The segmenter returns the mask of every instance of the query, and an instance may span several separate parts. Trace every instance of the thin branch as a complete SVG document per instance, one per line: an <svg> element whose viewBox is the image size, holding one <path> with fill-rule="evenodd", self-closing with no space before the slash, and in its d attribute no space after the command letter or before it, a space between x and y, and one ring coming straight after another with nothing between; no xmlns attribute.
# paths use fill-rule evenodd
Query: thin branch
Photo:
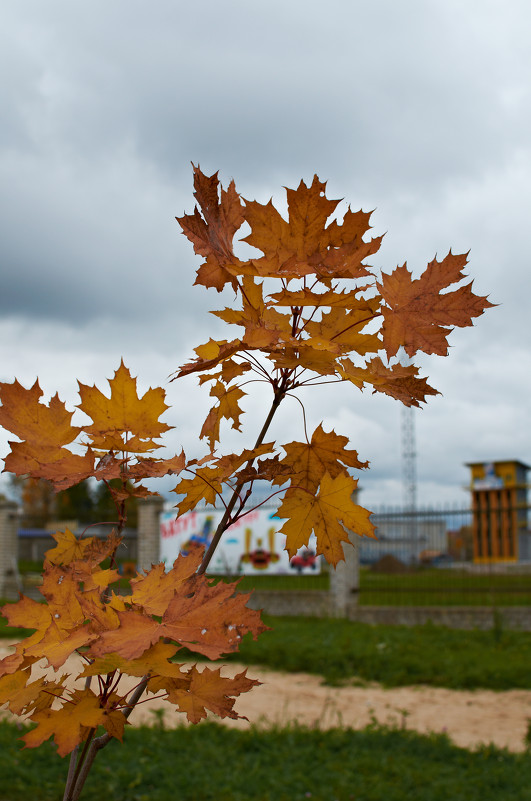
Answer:
<svg viewBox="0 0 531 801"><path fill-rule="evenodd" d="M73 750L70 755L70 759L69 766L63 799L63 801L68 801L74 780L74 776L76 772L76 767L79 751L79 744Z"/></svg>
<svg viewBox="0 0 531 801"><path fill-rule="evenodd" d="M285 397L290 397L298 401L301 406L303 415L303 421L305 437L309 446L310 442L308 437L306 416L304 404L302 402L297 396L287 392Z"/></svg>
<svg viewBox="0 0 531 801"><path fill-rule="evenodd" d="M270 375L265 368L255 356L247 351L242 351L250 361L252 361L256 366L267 378L270 382L272 380Z"/></svg>
<svg viewBox="0 0 531 801"><path fill-rule="evenodd" d="M289 486L288 488L284 487L272 493L265 499L237 517L237 519L241 519L252 512L259 508L272 499L275 495L286 492L287 489L299 489L304 491L311 495L314 495L314 492L305 487L297 485Z"/></svg>
<svg viewBox="0 0 531 801"><path fill-rule="evenodd" d="M250 379L238 385L238 389L248 384L253 383L266 383L270 384L270 381L269 381L265 379Z"/></svg>
<svg viewBox="0 0 531 801"><path fill-rule="evenodd" d="M168 698L168 694L167 692L157 696L153 696L145 699L141 701L137 701L134 705L133 709L144 703L150 702L157 699L161 699ZM113 708L120 711L125 709L126 710L130 708L130 704L126 703L115 707Z"/></svg>
<svg viewBox="0 0 531 801"><path fill-rule="evenodd" d="M332 341L338 337L345 333L352 328L359 326L371 321L377 317L382 315L381 311L376 313L368 317L361 320L362 321L357 321L348 326L329 339Z"/></svg>
<svg viewBox="0 0 531 801"><path fill-rule="evenodd" d="M90 528L95 526L106 525L119 526L121 522L117 521L99 521L99 522L88 524L83 531L79 536L79 539L83 538L85 534L86 531Z"/></svg>
<svg viewBox="0 0 531 801"><path fill-rule="evenodd" d="M294 388L297 388L305 386L318 386L328 384L342 383L346 380L341 378L322 381L318 379L320 378L314 376L303 381L297 383Z"/></svg>
<svg viewBox="0 0 531 801"><path fill-rule="evenodd" d="M85 761L96 730L95 728L91 728L89 732L86 740L75 771L72 782L72 795L66 796L66 789L65 792L65 797L74 801L78 798L82 788L80 787L78 792L76 795L76 785L78 784L80 776L85 766Z"/></svg>
<svg viewBox="0 0 531 801"><path fill-rule="evenodd" d="M98 751L105 747L113 738L107 731L105 734L93 739L88 749L81 769L73 786L69 795L65 794L63 801L78 801L80 795L87 777ZM146 674L138 685L129 702L130 706L122 713L127 719L133 710L145 689L149 680L150 676Z"/></svg>
<svg viewBox="0 0 531 801"><path fill-rule="evenodd" d="M209 563L215 551L223 533L230 524L229 522L232 511L239 497L240 492L246 482L239 480L219 524L207 551L197 572L199 574L204 574ZM286 370L280 383L280 387L276 390L270 410L262 428L258 436L253 449L258 448L262 443L276 411L282 400L286 391L290 376L292 371ZM253 457L247 464L248 466L252 465Z"/></svg>

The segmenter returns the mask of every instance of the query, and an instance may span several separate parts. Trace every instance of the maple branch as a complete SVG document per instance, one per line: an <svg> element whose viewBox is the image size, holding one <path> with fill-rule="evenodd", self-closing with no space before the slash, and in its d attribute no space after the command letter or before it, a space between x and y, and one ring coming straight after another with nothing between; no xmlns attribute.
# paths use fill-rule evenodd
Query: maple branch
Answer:
<svg viewBox="0 0 531 801"><path fill-rule="evenodd" d="M252 308L254 308L251 303L248 296L245 291L243 287L243 285L238 282L238 288L240 291L242 295L247 301L248 305ZM243 307L243 302L242 305Z"/></svg>
<svg viewBox="0 0 531 801"><path fill-rule="evenodd" d="M113 738L107 731L105 734L93 739L84 757L84 761L69 795L65 792L63 801L78 801L79 797L98 751L105 747ZM136 690L128 703L128 707L122 713L127 719L135 707L146 687L150 677L151 676L145 675L137 686Z"/></svg>
<svg viewBox="0 0 531 801"><path fill-rule="evenodd" d="M246 482L244 481L239 481L236 486L229 502L226 507L225 512L219 524L197 572L197 575L204 574L218 545L222 535L231 522L230 516L239 497L239 494ZM286 372L281 380L280 385L275 391L273 401L270 410L262 428L258 436L253 449L257 449L262 444L274 416L286 392L289 378L289 373ZM247 465L250 466L254 459L250 459Z"/></svg>
<svg viewBox="0 0 531 801"><path fill-rule="evenodd" d="M72 752L71 751L69 766L65 787L65 793L64 791L63 801L68 801L69 796L73 783L76 770L77 759L79 752L79 745L76 745Z"/></svg>
<svg viewBox="0 0 531 801"><path fill-rule="evenodd" d="M73 777L72 780L72 793L70 796L68 785L65 789L64 801L75 801L79 796L83 786L84 780L76 793L77 788L76 786L79 780L81 772L83 768L87 754L96 730L95 728L91 728L88 734Z"/></svg>
<svg viewBox="0 0 531 801"><path fill-rule="evenodd" d="M151 701L159 699L168 699L168 691L158 696L149 697L144 699L145 700L135 702L134 708L135 708L143 703L151 702ZM120 710L126 710L133 709L127 702L123 705L119 706L121 705L115 707L115 709ZM155 675L149 677L151 678L155 677Z"/></svg>
<svg viewBox="0 0 531 801"><path fill-rule="evenodd" d="M108 688L108 696L112 695L116 690L124 674L122 672L118 671L118 676L116 680L112 686Z"/></svg>
<svg viewBox="0 0 531 801"><path fill-rule="evenodd" d="M83 752L78 763L77 759L79 752L79 743L71 753L69 766L65 788L64 798L63 801L68 801L69 795L68 795L76 780L76 776L86 753L87 746L85 745ZM91 684L91 675L85 678L85 690L89 689ZM101 676L98 675L99 686L101 690ZM94 733L94 729L91 731Z"/></svg>
<svg viewBox="0 0 531 801"><path fill-rule="evenodd" d="M266 380L262 378L260 379L250 379L238 385L238 389L248 384L253 383L270 383L270 381L266 381Z"/></svg>
<svg viewBox="0 0 531 801"><path fill-rule="evenodd" d="M257 368L261 370L263 374L267 377L268 381L271 382L272 378L265 368L255 356L247 351L242 351L250 361L254 362Z"/></svg>
<svg viewBox="0 0 531 801"><path fill-rule="evenodd" d="M328 384L343 383L344 379L339 378L334 380L330 380L320 381L318 377L312 377L294 385L294 388L305 386L318 386Z"/></svg>
<svg viewBox="0 0 531 801"><path fill-rule="evenodd" d="M309 317L305 320L304 319L304 323L298 331L297 330L297 335L301 334L304 330L305 329L307 324L311 321L317 311L323 308L322 306L315 306ZM302 320L302 316L301 314L301 318Z"/></svg>
<svg viewBox="0 0 531 801"><path fill-rule="evenodd" d="M262 501L241 514L238 513L234 518L233 521L239 520L262 506L269 501L276 495L285 492L287 488L284 487L272 493L266 498ZM296 486L292 487L290 485L289 489L303 489L305 488Z"/></svg>
<svg viewBox="0 0 531 801"><path fill-rule="evenodd" d="M57 695L50 690L49 690L44 687L41 692L43 692L54 697L54 698L59 699L65 702L66 703L70 703L74 705L75 705L75 702L71 699L69 699L62 695L61 694Z"/></svg>

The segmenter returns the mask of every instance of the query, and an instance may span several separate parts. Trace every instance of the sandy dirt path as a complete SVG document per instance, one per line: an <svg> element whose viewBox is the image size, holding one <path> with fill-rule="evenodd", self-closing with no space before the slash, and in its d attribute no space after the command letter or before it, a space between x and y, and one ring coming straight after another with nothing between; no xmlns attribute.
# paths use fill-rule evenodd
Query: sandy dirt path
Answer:
<svg viewBox="0 0 531 801"><path fill-rule="evenodd" d="M531 713L531 691L516 690L500 692L486 691L458 691L420 686L385 689L378 685L334 688L323 685L318 677L306 674L287 674L253 666L247 669L250 677L258 679L263 684L237 699L235 709L252 723L265 727L276 724L283 725L293 721L312 727L326 728L342 726L360 729L375 719L381 723L394 723L421 732L445 732L458 745L469 748L489 743L515 751L524 751L524 740ZM167 727L183 723L184 715L175 712L173 707L161 699L154 699L140 705L129 718L133 725L156 723L159 713L154 710L164 710L164 722ZM242 665L230 664L223 668L223 675L232 675L244 669ZM58 674L75 670L76 657L71 657ZM245 727L250 724L243 720L226 720L226 726ZM0 659L12 650L4 645L0 650ZM9 712L0 712L4 716L10 717ZM130 686L137 682L130 679Z"/></svg>

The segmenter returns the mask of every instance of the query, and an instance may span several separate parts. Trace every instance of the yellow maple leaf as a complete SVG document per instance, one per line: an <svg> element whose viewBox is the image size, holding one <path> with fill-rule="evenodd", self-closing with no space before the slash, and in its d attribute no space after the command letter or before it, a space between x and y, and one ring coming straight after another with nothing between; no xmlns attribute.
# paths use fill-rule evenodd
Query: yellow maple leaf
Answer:
<svg viewBox="0 0 531 801"><path fill-rule="evenodd" d="M232 428L240 431L240 417L243 412L239 405L239 400L247 394L238 387L234 386L226 387L221 381L217 381L215 385L211 388L210 395L218 398L219 402L216 406L211 409L204 423L200 434L200 438L208 438L211 449L219 439L219 430L222 419L232 420Z"/></svg>
<svg viewBox="0 0 531 801"><path fill-rule="evenodd" d="M93 420L92 425L84 427L85 433L91 438L93 447L103 451L119 450L137 452L149 451L160 446L153 443L153 438L158 438L172 427L159 421L159 416L169 408L165 402L165 393L162 388L148 389L141 399L137 393L136 382L122 361L113 378L109 380L111 392L110 399L95 386L92 387L79 383L81 402L78 407Z"/></svg>
<svg viewBox="0 0 531 801"><path fill-rule="evenodd" d="M64 756L69 753L86 738L88 731L102 725L107 729L113 728L113 736L117 736L121 729L116 725L118 716L122 719L121 732L126 719L123 714L117 710L108 711L100 707L100 698L90 690L76 691L73 696L75 700L58 710L45 709L33 715L32 720L38 724L36 728L25 734L23 738L27 747L33 748L38 746L51 737L56 742L59 755Z"/></svg>
<svg viewBox="0 0 531 801"><path fill-rule="evenodd" d="M93 537L82 538L77 538L67 527L64 532L59 531L52 535L57 543L56 547L47 551L46 556L47 560L53 565L68 564L78 559L83 559L85 551L93 544Z"/></svg>
<svg viewBox="0 0 531 801"><path fill-rule="evenodd" d="M300 547L307 545L311 534L315 533L317 540L317 554L323 554L328 563L335 566L344 556L341 543L350 541L346 528L360 536L374 537L374 526L369 519L371 513L353 502L352 495L357 485L357 481L342 473L333 479L327 472L323 477L317 494L301 489L289 489L277 513L279 517L287 519L280 531L286 535L286 549L291 558Z"/></svg>

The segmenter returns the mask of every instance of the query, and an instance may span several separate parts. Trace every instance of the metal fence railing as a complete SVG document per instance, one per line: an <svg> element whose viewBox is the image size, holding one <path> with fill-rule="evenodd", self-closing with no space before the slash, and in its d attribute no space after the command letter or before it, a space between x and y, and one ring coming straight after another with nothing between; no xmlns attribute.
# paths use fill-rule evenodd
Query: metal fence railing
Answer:
<svg viewBox="0 0 531 801"><path fill-rule="evenodd" d="M360 561L360 605L484 605L492 606L531 605L531 561L527 558L530 553L531 535L527 523L528 507L518 506L518 527L510 533L514 540L514 559L478 559L477 536L477 523L471 510L454 508L422 510L412 513L395 510L377 512L372 518L376 527L376 541L362 540L359 545ZM507 509L508 519L515 510Z"/></svg>
<svg viewBox="0 0 531 801"><path fill-rule="evenodd" d="M421 509L413 513L397 509L382 509L374 513L372 520L376 527L376 539L355 538L359 556L359 587L358 600L360 605L413 606L504 606L531 605L531 534L528 523L529 507L520 505L517 509L506 509L507 518L518 522L511 534L514 540L514 557L510 559L478 559L477 536L477 521L472 510L465 508ZM243 590L328 591L330 587L329 567L322 561L317 569L289 569L279 576L267 571L241 576ZM19 562L31 561L31 570L37 569L33 565L53 543L50 533L21 528L19 532ZM128 530L127 559L134 559L136 552L136 531ZM498 524L493 520L494 534Z"/></svg>

